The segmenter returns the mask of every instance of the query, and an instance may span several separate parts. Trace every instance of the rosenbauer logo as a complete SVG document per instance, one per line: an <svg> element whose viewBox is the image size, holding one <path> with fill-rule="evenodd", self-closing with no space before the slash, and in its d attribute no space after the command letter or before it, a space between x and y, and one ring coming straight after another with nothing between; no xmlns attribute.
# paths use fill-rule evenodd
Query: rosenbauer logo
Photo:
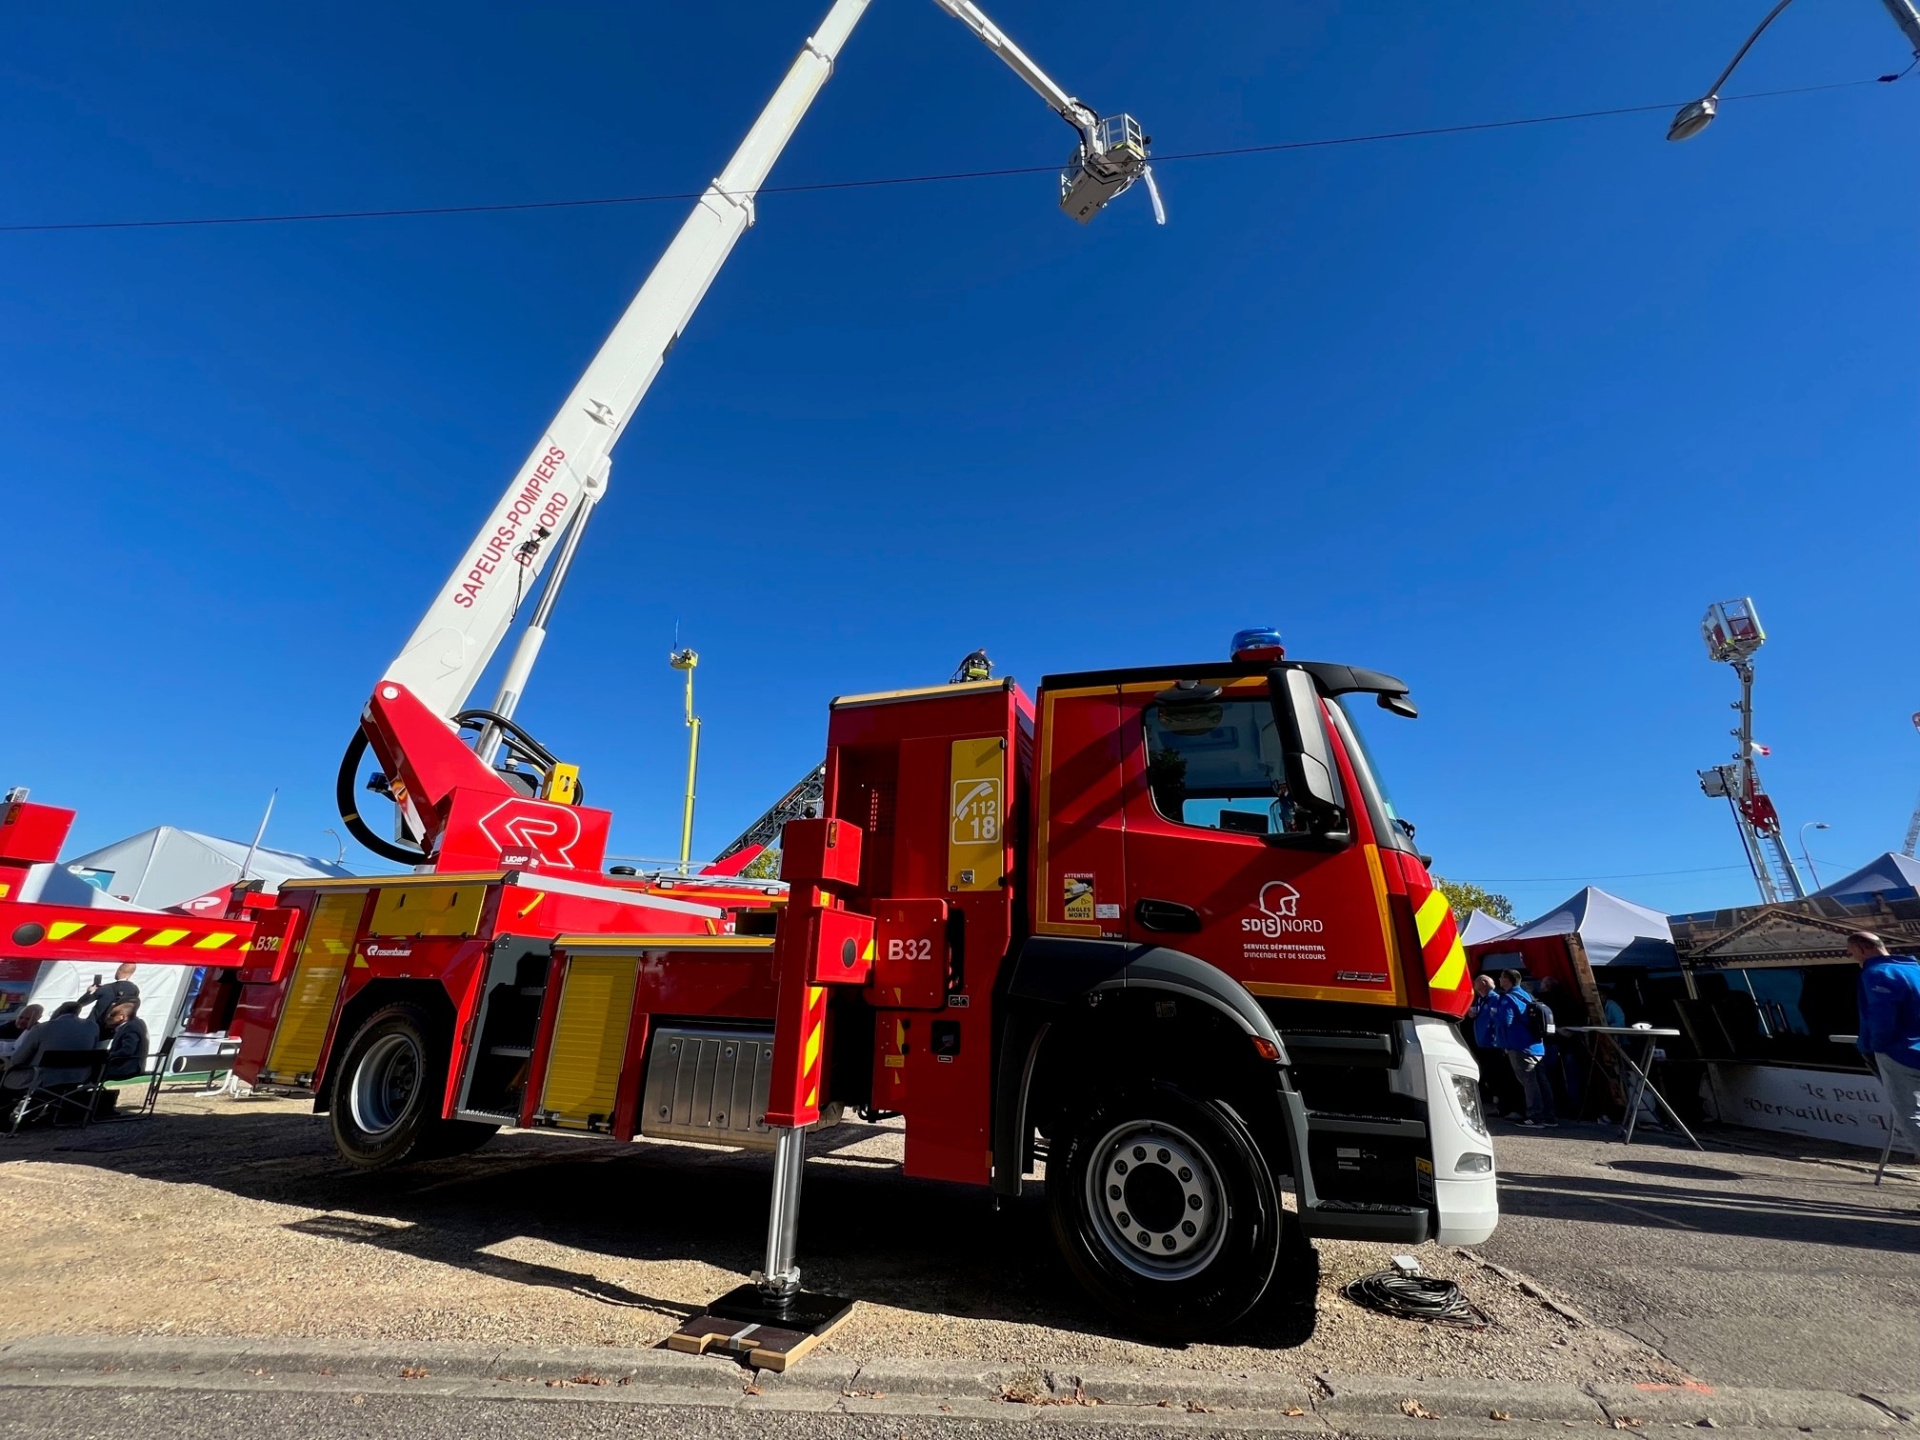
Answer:
<svg viewBox="0 0 1920 1440"><path fill-rule="evenodd" d="M1317 919L1298 917L1297 910L1301 896L1297 889L1286 882L1276 880L1263 885L1257 900L1260 915L1244 917L1241 922L1243 931L1272 938L1287 934L1318 934L1324 930L1324 922Z"/></svg>

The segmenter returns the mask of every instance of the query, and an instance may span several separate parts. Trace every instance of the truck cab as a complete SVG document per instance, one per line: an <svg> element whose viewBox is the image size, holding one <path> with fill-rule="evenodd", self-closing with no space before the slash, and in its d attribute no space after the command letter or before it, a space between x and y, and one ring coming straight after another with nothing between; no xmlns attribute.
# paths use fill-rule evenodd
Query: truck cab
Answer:
<svg viewBox="0 0 1920 1440"><path fill-rule="evenodd" d="M1033 699L1006 680L841 698L831 711L823 824L857 826L864 847L853 882L799 868L795 904L874 918L874 970L831 990L831 1095L847 1104L906 1116L907 1173L987 1185L1009 1197L1043 1173L1056 1236L1078 1276L1096 1295L1146 1328L1183 1336L1226 1324L1255 1305L1276 1274L1286 1235L1473 1244L1491 1232L1497 1215L1492 1152L1478 1100L1478 1068L1456 1031L1471 991L1452 916L1376 778L1350 706L1415 714L1403 683L1374 671L1286 659L1276 647L1216 662L1048 676ZM1297 1202L1290 1217L1279 1197L1289 1181ZM808 974L833 978L816 954ZM771 1121L805 1123L792 1107Z"/></svg>

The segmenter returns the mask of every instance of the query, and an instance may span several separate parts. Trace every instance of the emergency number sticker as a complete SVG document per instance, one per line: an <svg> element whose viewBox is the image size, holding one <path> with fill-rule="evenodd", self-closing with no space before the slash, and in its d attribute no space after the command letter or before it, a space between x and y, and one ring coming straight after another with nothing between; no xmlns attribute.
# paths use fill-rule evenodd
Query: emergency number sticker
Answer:
<svg viewBox="0 0 1920 1440"><path fill-rule="evenodd" d="M1090 873L1069 873L1064 876L1063 887L1063 918L1069 921L1092 921L1097 917L1094 896L1094 876Z"/></svg>
<svg viewBox="0 0 1920 1440"><path fill-rule="evenodd" d="M995 845L1001 843L1000 823L1001 813L999 777L987 776L954 780L950 841L953 845Z"/></svg>

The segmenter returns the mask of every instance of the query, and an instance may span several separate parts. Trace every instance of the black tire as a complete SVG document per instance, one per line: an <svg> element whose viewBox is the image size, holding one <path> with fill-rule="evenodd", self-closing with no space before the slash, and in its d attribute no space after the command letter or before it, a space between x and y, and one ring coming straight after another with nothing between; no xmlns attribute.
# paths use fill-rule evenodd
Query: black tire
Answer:
<svg viewBox="0 0 1920 1440"><path fill-rule="evenodd" d="M446 1081L448 1044L443 1028L418 1006L399 1002L376 1011L355 1034L334 1073L330 1106L331 1127L337 1151L346 1162L362 1170L377 1170L407 1162L465 1153L484 1143L498 1128L480 1123L444 1120L438 1112Z"/></svg>
<svg viewBox="0 0 1920 1440"><path fill-rule="evenodd" d="M1070 1268L1095 1299L1124 1318L1128 1326L1164 1339L1191 1340L1226 1329L1254 1309L1268 1288L1281 1252L1284 1215L1277 1186L1247 1127L1231 1107L1217 1100L1197 1099L1168 1084L1126 1089L1085 1103L1053 1136L1045 1189L1055 1238Z"/></svg>

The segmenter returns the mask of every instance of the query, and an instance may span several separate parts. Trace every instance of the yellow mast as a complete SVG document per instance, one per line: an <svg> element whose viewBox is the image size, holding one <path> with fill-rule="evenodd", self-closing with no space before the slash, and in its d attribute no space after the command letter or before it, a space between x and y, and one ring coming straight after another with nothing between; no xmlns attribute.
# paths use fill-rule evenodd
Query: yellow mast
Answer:
<svg viewBox="0 0 1920 1440"><path fill-rule="evenodd" d="M698 663L698 655L691 647L671 651L669 657L672 668L686 672L685 703L685 723L689 732L689 749L678 872L684 875L689 871L696 793L696 783L701 721L694 711L694 671Z"/></svg>

